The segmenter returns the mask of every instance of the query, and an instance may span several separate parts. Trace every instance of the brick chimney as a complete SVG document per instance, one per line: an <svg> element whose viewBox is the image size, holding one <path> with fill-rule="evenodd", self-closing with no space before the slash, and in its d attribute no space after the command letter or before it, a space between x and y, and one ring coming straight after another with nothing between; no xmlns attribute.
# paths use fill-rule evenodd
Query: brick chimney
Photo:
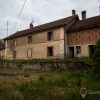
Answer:
<svg viewBox="0 0 100 100"><path fill-rule="evenodd" d="M75 16L76 14L76 10L73 9L72 12L72 16Z"/></svg>
<svg viewBox="0 0 100 100"><path fill-rule="evenodd" d="M84 19L86 19L86 11L82 11L81 13L82 17L82 21Z"/></svg>
<svg viewBox="0 0 100 100"><path fill-rule="evenodd" d="M30 24L30 29L34 28L33 27L33 24L31 22Z"/></svg>

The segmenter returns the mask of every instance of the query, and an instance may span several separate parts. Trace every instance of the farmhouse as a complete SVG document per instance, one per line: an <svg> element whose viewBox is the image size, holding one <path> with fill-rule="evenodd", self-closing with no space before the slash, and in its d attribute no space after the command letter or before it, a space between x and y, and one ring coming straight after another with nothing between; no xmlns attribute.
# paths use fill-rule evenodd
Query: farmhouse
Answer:
<svg viewBox="0 0 100 100"><path fill-rule="evenodd" d="M79 19L78 15L76 15L76 11L74 10L72 10L72 16L65 18L52 22L47 23L42 25L36 26L34 26L31 22L30 27L30 28L25 30L19 31L11 35L4 39L5 43L5 51L4 55L5 59L24 59L43 58L55 58L80 57L88 57L93 55L94 51L94 46L96 43L100 38L100 15L98 16L93 17L89 18L86 18L86 11L82 11L82 20Z"/></svg>

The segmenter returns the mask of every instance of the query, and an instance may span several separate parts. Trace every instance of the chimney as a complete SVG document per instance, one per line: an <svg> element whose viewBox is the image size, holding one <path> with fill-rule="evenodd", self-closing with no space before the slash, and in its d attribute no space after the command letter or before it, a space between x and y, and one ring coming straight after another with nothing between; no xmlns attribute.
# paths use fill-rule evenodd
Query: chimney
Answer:
<svg viewBox="0 0 100 100"><path fill-rule="evenodd" d="M85 19L86 19L86 11L83 11L81 12L82 16L82 20Z"/></svg>
<svg viewBox="0 0 100 100"><path fill-rule="evenodd" d="M76 14L76 10L72 10L72 16L75 16Z"/></svg>
<svg viewBox="0 0 100 100"><path fill-rule="evenodd" d="M31 22L30 24L30 29L34 28L33 27L33 24Z"/></svg>

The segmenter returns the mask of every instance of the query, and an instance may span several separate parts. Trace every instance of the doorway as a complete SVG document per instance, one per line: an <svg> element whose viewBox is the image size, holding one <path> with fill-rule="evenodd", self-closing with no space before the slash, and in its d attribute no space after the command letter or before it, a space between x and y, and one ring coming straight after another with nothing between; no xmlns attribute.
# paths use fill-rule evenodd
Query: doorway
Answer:
<svg viewBox="0 0 100 100"><path fill-rule="evenodd" d="M50 56L53 56L53 47L48 47L48 49L47 53L49 53L46 55Z"/></svg>
<svg viewBox="0 0 100 100"><path fill-rule="evenodd" d="M89 57L92 57L94 54L94 49L95 45L89 45Z"/></svg>
<svg viewBox="0 0 100 100"><path fill-rule="evenodd" d="M74 47L69 47L69 55L72 59L74 56Z"/></svg>
<svg viewBox="0 0 100 100"><path fill-rule="evenodd" d="M13 54L13 59L16 59L16 51L14 49Z"/></svg>

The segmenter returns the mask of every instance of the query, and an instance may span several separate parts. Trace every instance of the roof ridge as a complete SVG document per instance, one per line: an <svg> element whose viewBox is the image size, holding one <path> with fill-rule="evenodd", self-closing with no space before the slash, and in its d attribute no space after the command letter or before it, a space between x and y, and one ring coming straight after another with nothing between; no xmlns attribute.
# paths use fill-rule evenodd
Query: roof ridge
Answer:
<svg viewBox="0 0 100 100"><path fill-rule="evenodd" d="M73 19L79 16L77 15L73 16L66 17L58 20L57 20L43 24L42 24L38 26L36 26L30 29L26 29L24 30L18 31L15 33L5 38L6 39L12 38L24 35L28 34L32 32L44 31L42 30L52 28L56 27L59 27L65 24L67 24Z"/></svg>
<svg viewBox="0 0 100 100"><path fill-rule="evenodd" d="M71 16L62 18L57 20L52 21L42 24L35 26L35 27L44 25L49 24L55 22L62 20L73 17L77 16L75 15L76 16Z"/></svg>
<svg viewBox="0 0 100 100"><path fill-rule="evenodd" d="M46 23L35 26L31 29L29 28L21 30L15 32L14 34L17 33L29 30L31 30L38 27L52 23L63 20L68 18L75 17L77 15L73 16L66 17L56 20ZM13 35L13 34L12 33L12 35ZM9 37L9 36L8 35L8 37Z"/></svg>

